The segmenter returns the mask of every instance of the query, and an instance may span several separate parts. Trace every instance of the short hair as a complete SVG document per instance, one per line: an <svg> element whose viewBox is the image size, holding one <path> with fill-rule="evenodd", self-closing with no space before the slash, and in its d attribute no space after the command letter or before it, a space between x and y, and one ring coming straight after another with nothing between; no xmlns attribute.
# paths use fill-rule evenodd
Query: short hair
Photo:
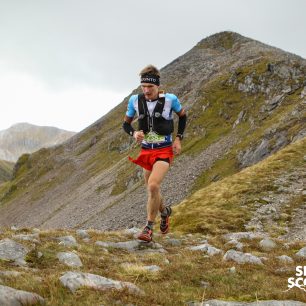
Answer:
<svg viewBox="0 0 306 306"><path fill-rule="evenodd" d="M146 74L154 75L160 77L160 72L156 67L152 65L149 65L147 66L141 70L139 75L141 76L148 75Z"/></svg>

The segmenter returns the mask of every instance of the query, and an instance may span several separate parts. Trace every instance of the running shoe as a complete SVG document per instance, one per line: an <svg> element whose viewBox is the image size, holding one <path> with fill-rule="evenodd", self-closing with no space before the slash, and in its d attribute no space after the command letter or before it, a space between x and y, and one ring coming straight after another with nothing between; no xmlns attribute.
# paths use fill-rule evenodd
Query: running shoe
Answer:
<svg viewBox="0 0 306 306"><path fill-rule="evenodd" d="M151 242L152 240L153 231L147 226L146 225L140 234L139 234L137 238L140 240L148 242Z"/></svg>
<svg viewBox="0 0 306 306"><path fill-rule="evenodd" d="M166 207L167 211L167 215L165 215L161 214L160 229L161 233L164 234L168 233L169 231L169 219L171 218L169 218L172 212L172 210L170 206L168 206Z"/></svg>

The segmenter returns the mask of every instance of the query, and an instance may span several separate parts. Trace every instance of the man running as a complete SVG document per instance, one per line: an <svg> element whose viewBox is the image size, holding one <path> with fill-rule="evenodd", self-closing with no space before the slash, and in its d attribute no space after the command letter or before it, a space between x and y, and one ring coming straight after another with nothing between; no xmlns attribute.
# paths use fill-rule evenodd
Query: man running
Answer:
<svg viewBox="0 0 306 306"><path fill-rule="evenodd" d="M153 227L158 211L161 213L160 232L166 234L169 230L169 218L171 214L171 207L164 205L160 190L161 184L173 160L174 154L177 155L181 153L181 142L186 124L187 116L178 99L174 94L164 93L159 90L160 82L160 71L155 67L150 65L141 70L140 74L141 80L141 86L143 94L137 95L132 95L129 100L126 114L124 119L123 128L129 135L135 138L138 143L141 143L141 151L139 155L136 159L128 158L134 163L140 166L144 169L144 177L146 186L148 191L147 214L147 222L143 230L137 238L148 242L152 241ZM173 117L173 111L179 116L178 131L172 143L172 134L174 130ZM138 118L138 130L134 130L131 124L136 113Z"/></svg>

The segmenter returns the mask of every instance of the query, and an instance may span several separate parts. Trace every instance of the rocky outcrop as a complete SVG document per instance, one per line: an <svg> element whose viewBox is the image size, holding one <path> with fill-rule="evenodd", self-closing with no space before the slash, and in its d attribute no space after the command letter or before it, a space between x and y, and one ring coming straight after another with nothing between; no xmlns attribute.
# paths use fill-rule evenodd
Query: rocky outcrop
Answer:
<svg viewBox="0 0 306 306"><path fill-rule="evenodd" d="M7 306L12 306L33 305L45 305L45 302L43 298L37 294L20 290L16 290L16 289L5 286L0 285L0 305Z"/></svg>

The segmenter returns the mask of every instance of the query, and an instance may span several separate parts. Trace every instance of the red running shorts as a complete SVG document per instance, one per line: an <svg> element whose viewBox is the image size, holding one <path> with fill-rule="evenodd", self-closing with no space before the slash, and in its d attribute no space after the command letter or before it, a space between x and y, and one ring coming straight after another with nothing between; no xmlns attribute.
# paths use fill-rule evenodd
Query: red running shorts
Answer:
<svg viewBox="0 0 306 306"><path fill-rule="evenodd" d="M169 147L153 149L144 149L142 148L139 155L136 159L134 159L129 156L128 159L134 163L149 171L152 171L154 163L159 159L169 159L171 165L174 157L173 150L172 146L169 146Z"/></svg>

